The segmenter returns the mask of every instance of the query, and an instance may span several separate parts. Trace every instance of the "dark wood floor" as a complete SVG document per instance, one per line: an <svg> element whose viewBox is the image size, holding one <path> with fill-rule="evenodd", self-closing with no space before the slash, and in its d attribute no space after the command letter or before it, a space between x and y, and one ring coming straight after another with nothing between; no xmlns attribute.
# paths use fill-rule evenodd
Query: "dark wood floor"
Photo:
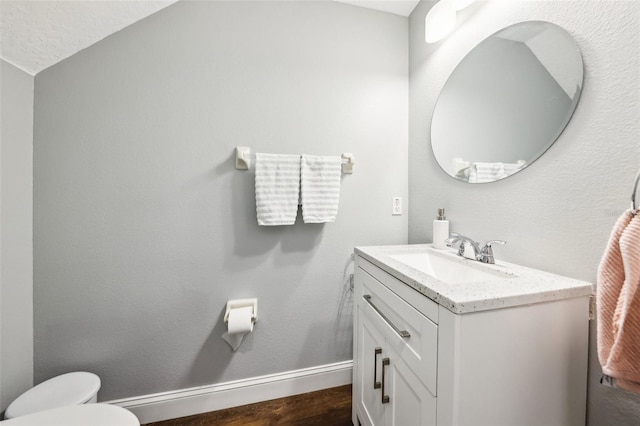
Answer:
<svg viewBox="0 0 640 426"><path fill-rule="evenodd" d="M245 425L258 426L284 425L289 426L352 426L351 417L351 385L339 387L253 404L203 414L147 424L150 426L209 426L214 425L237 426Z"/></svg>

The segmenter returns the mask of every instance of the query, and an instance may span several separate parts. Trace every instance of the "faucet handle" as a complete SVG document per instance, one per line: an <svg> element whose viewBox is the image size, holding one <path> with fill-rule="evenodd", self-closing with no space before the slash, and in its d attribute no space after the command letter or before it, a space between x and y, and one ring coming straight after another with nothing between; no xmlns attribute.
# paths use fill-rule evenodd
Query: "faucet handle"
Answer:
<svg viewBox="0 0 640 426"><path fill-rule="evenodd" d="M480 262L491 264L495 264L495 260L493 255L492 244L498 244L502 245L506 244L506 241L500 240L490 240L485 244L480 253L479 258Z"/></svg>
<svg viewBox="0 0 640 426"><path fill-rule="evenodd" d="M485 244L484 248L491 248L492 246L492 244L498 244L502 245L506 244L506 241L502 240L490 240Z"/></svg>

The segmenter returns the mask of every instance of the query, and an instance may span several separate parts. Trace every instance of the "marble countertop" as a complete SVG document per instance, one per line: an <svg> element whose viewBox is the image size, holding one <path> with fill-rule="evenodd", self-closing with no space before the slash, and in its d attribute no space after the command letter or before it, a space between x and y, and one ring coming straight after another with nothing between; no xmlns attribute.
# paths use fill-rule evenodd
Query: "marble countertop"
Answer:
<svg viewBox="0 0 640 426"><path fill-rule="evenodd" d="M486 265L472 260L464 259L458 256L455 249L440 250L433 248L431 244L381 246L355 247L355 253L374 264L437 303L453 312L458 314L579 297L593 295L593 284L497 260L495 265ZM390 256L429 251L458 263L467 262L469 266L495 271L497 277L484 281L474 281L452 284L441 281Z"/></svg>

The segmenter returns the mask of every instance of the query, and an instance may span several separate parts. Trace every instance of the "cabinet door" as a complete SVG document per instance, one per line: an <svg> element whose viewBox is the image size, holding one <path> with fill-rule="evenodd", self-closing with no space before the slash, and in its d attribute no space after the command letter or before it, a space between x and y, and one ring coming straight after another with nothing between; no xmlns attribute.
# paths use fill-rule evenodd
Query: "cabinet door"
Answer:
<svg viewBox="0 0 640 426"><path fill-rule="evenodd" d="M384 380L383 393L389 397L388 402L384 404L385 426L427 426L436 424L436 399L422 382L402 359L393 351L388 352L387 356L383 358L384 363L382 372Z"/></svg>
<svg viewBox="0 0 640 426"><path fill-rule="evenodd" d="M437 369L437 348L438 330L437 325L427 318L379 281L367 273L363 273L361 278L363 295L358 301L375 307L379 314L374 314L380 324L380 329L384 335L388 346L401 355L403 359L430 391L433 395L437 395L436 381ZM400 331L408 332L409 336L401 336ZM367 300L362 299L365 295L369 296Z"/></svg>
<svg viewBox="0 0 640 426"><path fill-rule="evenodd" d="M363 306L358 306L356 321L358 344L358 352L356 356L358 367L354 393L358 409L359 419L362 424L368 426L379 426L384 424L384 408L381 402L381 359L384 355L384 338L367 314Z"/></svg>
<svg viewBox="0 0 640 426"><path fill-rule="evenodd" d="M435 425L436 417L435 377L435 356L426 356L437 350L437 326L422 315L412 315L415 310L362 270L357 269L354 292L354 363L353 396L354 410L361 424L368 426L422 426ZM389 321L401 324L402 329L408 328L412 333L410 338L398 338ZM429 327L416 326L423 323L429 323ZM383 372L385 376L383 393L382 378ZM364 299L365 294L373 296L369 299ZM420 366L432 367L426 370ZM429 385L434 388L432 394Z"/></svg>

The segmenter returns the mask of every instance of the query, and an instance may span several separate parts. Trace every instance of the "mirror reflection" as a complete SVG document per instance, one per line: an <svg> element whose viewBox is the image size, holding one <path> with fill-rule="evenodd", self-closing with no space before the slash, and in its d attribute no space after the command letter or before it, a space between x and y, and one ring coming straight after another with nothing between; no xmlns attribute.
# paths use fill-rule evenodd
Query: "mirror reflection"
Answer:
<svg viewBox="0 0 640 426"><path fill-rule="evenodd" d="M440 94L433 113L431 128L431 143L433 152L440 167L452 177L471 183L491 182L505 178L525 168L542 155L554 142L563 131L575 109L580 95L583 79L583 66L580 51L572 37L566 31L554 24L538 21L531 21L516 24L503 29L487 38L466 55L450 76Z"/></svg>

